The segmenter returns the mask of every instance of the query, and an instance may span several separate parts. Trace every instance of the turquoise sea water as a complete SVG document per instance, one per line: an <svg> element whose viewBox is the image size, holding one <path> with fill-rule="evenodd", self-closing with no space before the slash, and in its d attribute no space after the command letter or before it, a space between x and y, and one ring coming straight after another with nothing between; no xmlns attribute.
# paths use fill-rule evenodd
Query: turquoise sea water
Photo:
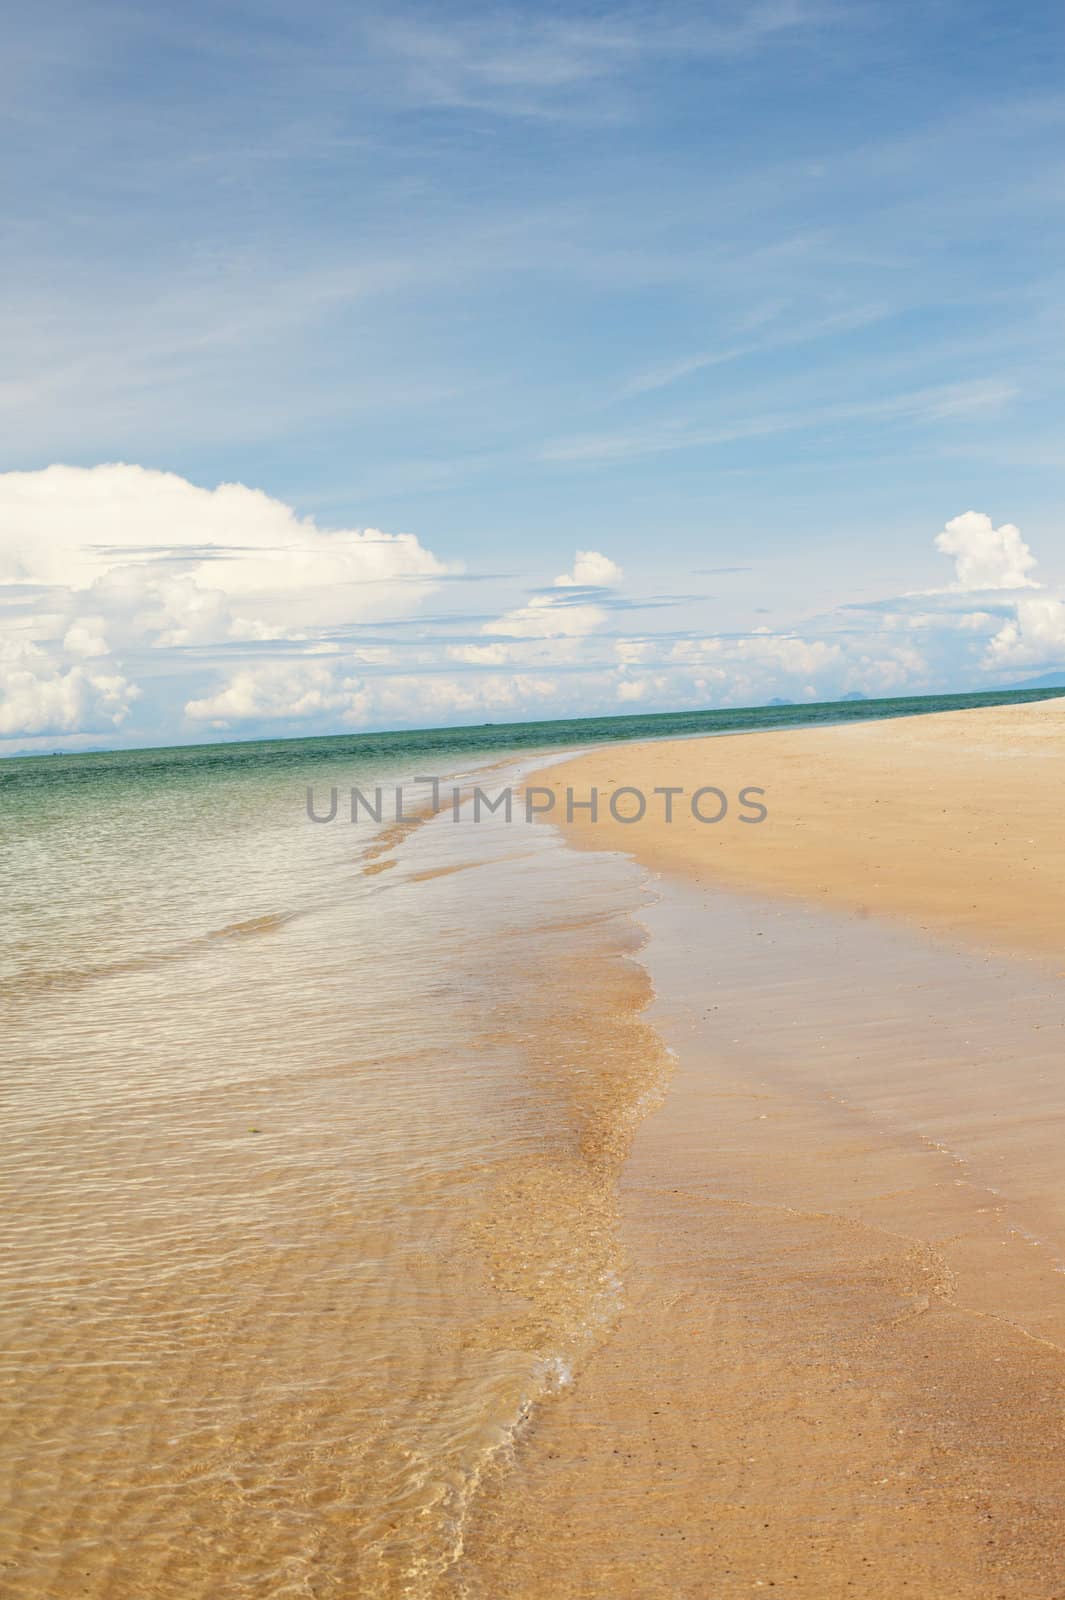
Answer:
<svg viewBox="0 0 1065 1600"><path fill-rule="evenodd" d="M496 751L507 753L580 745L859 721L1032 702L1062 696L1059 689L935 695L512 723L305 738L229 742L158 748L20 757L0 764L0 806L27 789L40 789L61 778L67 791L115 775L146 785L211 774L292 770L300 773L341 759L375 770L407 766L414 758L460 760Z"/></svg>

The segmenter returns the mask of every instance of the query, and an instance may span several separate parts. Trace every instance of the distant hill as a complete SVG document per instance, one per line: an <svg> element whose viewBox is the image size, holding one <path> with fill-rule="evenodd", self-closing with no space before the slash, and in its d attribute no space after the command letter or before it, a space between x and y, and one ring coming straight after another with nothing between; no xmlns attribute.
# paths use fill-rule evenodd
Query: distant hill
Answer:
<svg viewBox="0 0 1065 1600"><path fill-rule="evenodd" d="M1054 671L1009 686L1014 690L1043 689L1065 689L1065 669Z"/></svg>
<svg viewBox="0 0 1065 1600"><path fill-rule="evenodd" d="M767 702L767 706L790 706L796 702L785 698L775 697Z"/></svg>
<svg viewBox="0 0 1065 1600"><path fill-rule="evenodd" d="M852 702L863 701L868 698L865 694L859 691L852 691L842 696L842 700L846 702Z"/></svg>

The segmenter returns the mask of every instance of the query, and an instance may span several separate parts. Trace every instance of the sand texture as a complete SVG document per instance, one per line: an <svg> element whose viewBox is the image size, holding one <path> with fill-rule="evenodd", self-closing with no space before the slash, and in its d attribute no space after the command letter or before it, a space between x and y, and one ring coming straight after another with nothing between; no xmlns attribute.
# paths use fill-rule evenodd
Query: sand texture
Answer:
<svg viewBox="0 0 1065 1600"><path fill-rule="evenodd" d="M639 787L648 797L648 816L636 825L616 823L604 802L594 827L579 810L570 836L595 849L625 849L650 867L717 883L782 892L856 911L905 916L926 927L967 933L994 947L1065 954L1065 698L1030 704L821 728L601 748L536 778L560 795L553 816L564 817L567 786L583 801L596 786L604 799L621 784ZM672 825L661 820L665 802L651 791L670 784L691 793L708 784L724 791L731 808L720 824L697 823L686 800L676 799ZM741 822L737 797L744 787L762 788L768 816L760 825ZM713 816L716 802L707 798L702 810Z"/></svg>
<svg viewBox="0 0 1065 1600"><path fill-rule="evenodd" d="M1065 1150L1063 855L1057 802L1065 772L1065 702L869 725L597 750L537 780L587 798L590 785L764 787L771 815L763 825L575 825L570 835L585 848L624 849L661 874L644 957L659 995L648 1015L677 1055L665 1103L641 1125L620 1183L625 1304L611 1332L566 1393L548 1402L476 1505L452 1591L475 1600L624 1596L631 1600L716 1600L772 1592L818 1600L913 1595L925 1600L1048 1600L1065 1593Z"/></svg>

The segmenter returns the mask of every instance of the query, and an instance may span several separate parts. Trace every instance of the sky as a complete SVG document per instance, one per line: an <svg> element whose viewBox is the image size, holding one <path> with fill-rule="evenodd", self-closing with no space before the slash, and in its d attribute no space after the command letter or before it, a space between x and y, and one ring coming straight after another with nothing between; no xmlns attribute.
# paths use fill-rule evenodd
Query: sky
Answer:
<svg viewBox="0 0 1065 1600"><path fill-rule="evenodd" d="M162 744L1012 686L1065 667L1065 15L1058 4L939 0L748 0L748 4L378 5L322 0L156 4L49 1L8 14L0 76L0 753Z"/></svg>

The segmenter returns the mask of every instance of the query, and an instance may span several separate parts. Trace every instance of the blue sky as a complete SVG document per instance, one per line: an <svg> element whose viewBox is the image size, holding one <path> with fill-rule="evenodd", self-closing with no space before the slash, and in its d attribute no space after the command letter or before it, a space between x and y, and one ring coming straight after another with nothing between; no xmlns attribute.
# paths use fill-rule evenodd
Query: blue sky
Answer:
<svg viewBox="0 0 1065 1600"><path fill-rule="evenodd" d="M100 5L84 0L11 17L2 72L4 214L0 493L0 751L289 733L1011 684L1065 665L1062 516L1065 26L1059 6L942 3L599 6Z"/></svg>

